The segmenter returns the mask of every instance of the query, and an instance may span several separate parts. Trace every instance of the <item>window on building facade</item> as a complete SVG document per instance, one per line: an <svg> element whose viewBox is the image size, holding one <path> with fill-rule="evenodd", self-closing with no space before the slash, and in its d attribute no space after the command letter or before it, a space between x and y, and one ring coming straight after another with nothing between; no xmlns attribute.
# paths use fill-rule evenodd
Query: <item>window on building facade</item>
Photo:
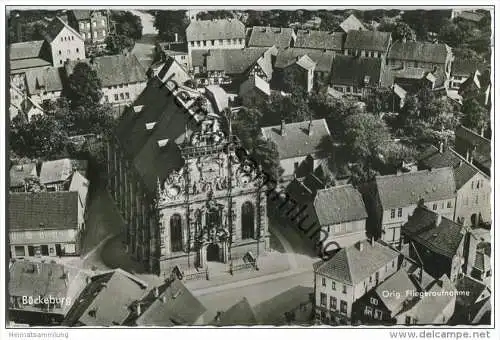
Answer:
<svg viewBox="0 0 500 340"><path fill-rule="evenodd" d="M17 246L13 247L15 248L15 254L17 257L24 256L25 256L25 250L24 246Z"/></svg>
<svg viewBox="0 0 500 340"><path fill-rule="evenodd" d="M406 325L410 325L411 323L411 318L410 316L406 316L405 319L405 323Z"/></svg>
<svg viewBox="0 0 500 340"><path fill-rule="evenodd" d="M372 297L370 299L370 303L374 305L378 305L378 300L376 298Z"/></svg>
<svg viewBox="0 0 500 340"><path fill-rule="evenodd" d="M403 209L402 208L398 208L398 217L402 217L403 211Z"/></svg>
<svg viewBox="0 0 500 340"><path fill-rule="evenodd" d="M437 210L437 203L434 203L433 206L433 210Z"/></svg>
<svg viewBox="0 0 500 340"><path fill-rule="evenodd" d="M124 93L120 93L120 99L122 99L123 101L124 97Z"/></svg>
<svg viewBox="0 0 500 340"><path fill-rule="evenodd" d="M106 94L104 97L105 98L105 102L109 102L109 98Z"/></svg>
<svg viewBox="0 0 500 340"><path fill-rule="evenodd" d="M130 97L129 92L126 92L125 95L126 99L130 99Z"/></svg>
<svg viewBox="0 0 500 340"><path fill-rule="evenodd" d="M181 215L177 214L175 214L171 217L170 222L170 236L171 252L175 252L182 251L182 220Z"/></svg>
<svg viewBox="0 0 500 340"><path fill-rule="evenodd" d="M207 46L207 42L205 39L203 42L203 46Z"/></svg>
<svg viewBox="0 0 500 340"><path fill-rule="evenodd" d="M332 281L332 290L336 290L336 282L334 281Z"/></svg>
<svg viewBox="0 0 500 340"><path fill-rule="evenodd" d="M118 94L114 94L114 100L117 101L119 100Z"/></svg>
<svg viewBox="0 0 500 340"><path fill-rule="evenodd" d="M342 290L342 293L346 294L347 292L347 287L344 283Z"/></svg>
<svg viewBox="0 0 500 340"><path fill-rule="evenodd" d="M340 305L340 312L346 314L347 314L347 302L343 300L341 300Z"/></svg>
<svg viewBox="0 0 500 340"><path fill-rule="evenodd" d="M61 55L62 53L61 49L60 51L59 49L58 54Z"/></svg>
<svg viewBox="0 0 500 340"><path fill-rule="evenodd" d="M84 29L85 28L85 24L82 22L81 21L79 25L80 29Z"/></svg>
<svg viewBox="0 0 500 340"><path fill-rule="evenodd" d="M452 208L452 201L448 201L447 204L447 208Z"/></svg>
<svg viewBox="0 0 500 340"><path fill-rule="evenodd" d="M330 309L336 310L337 308L337 301L336 297L332 297L334 296L330 297Z"/></svg>
<svg viewBox="0 0 500 340"><path fill-rule="evenodd" d="M219 39L219 45L222 45L223 43L223 39Z"/></svg>
<svg viewBox="0 0 500 340"><path fill-rule="evenodd" d="M323 276L322 281L322 286L325 287L326 287L326 280Z"/></svg>
<svg viewBox="0 0 500 340"><path fill-rule="evenodd" d="M94 21L92 23L92 27L96 27L97 23L98 22Z"/></svg>
<svg viewBox="0 0 500 340"><path fill-rule="evenodd" d="M394 219L395 218L396 210L397 209L391 209L390 216L391 219Z"/></svg>
<svg viewBox="0 0 500 340"><path fill-rule="evenodd" d="M327 297L325 293L320 293L320 305L322 306L326 306L327 301Z"/></svg>
<svg viewBox="0 0 500 340"><path fill-rule="evenodd" d="M382 311L377 309L374 309L374 319L381 320L382 320Z"/></svg>
<svg viewBox="0 0 500 340"><path fill-rule="evenodd" d="M86 24L86 28L89 29L90 29L90 24L88 21Z"/></svg>
<svg viewBox="0 0 500 340"><path fill-rule="evenodd" d="M372 308L370 306L366 306L364 311L364 315L367 316L372 317Z"/></svg>

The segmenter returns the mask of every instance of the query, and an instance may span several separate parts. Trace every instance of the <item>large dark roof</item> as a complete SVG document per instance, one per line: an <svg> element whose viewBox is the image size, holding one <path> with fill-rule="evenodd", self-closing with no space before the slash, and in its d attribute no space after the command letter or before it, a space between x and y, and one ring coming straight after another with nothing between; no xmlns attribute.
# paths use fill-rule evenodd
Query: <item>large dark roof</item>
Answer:
<svg viewBox="0 0 500 340"><path fill-rule="evenodd" d="M347 34L346 40L344 46L345 49L355 49L360 50L375 51L386 52L390 44L391 34L387 32L372 31L358 30L350 30Z"/></svg>
<svg viewBox="0 0 500 340"><path fill-rule="evenodd" d="M274 45L278 48L286 48L290 46L294 33L292 28L271 27L259 26L254 26L251 31L251 34L249 39L248 46L259 47L270 47Z"/></svg>
<svg viewBox="0 0 500 340"><path fill-rule="evenodd" d="M353 56L337 55L333 61L332 78L332 84L337 85L360 86L365 84L365 80L368 80L367 86L378 86L381 80L381 74L383 70L382 60L378 58L366 58Z"/></svg>
<svg viewBox="0 0 500 340"><path fill-rule="evenodd" d="M318 120L312 120L312 133L308 134L309 121L300 122L285 124L285 134L281 135L280 130L281 132L280 126L271 126L262 128L262 132L264 137L274 142L277 146L280 158L281 159L286 159L295 157L311 155L313 157L319 156L324 150L322 149L324 138L331 138L330 132L324 119L320 119Z"/></svg>
<svg viewBox="0 0 500 340"><path fill-rule="evenodd" d="M24 59L37 58L40 56L43 45L45 41L43 39L38 41L31 41L16 43L9 45L9 57L11 61L13 60Z"/></svg>
<svg viewBox="0 0 500 340"><path fill-rule="evenodd" d="M422 245L431 251L442 255L451 258L457 254L458 249L465 234L464 227L442 216L439 225L435 225L439 215L423 207L417 207L409 218L408 222L402 227L402 231L409 239Z"/></svg>
<svg viewBox="0 0 500 340"><path fill-rule="evenodd" d="M186 123L195 124L189 117L188 113L176 104L173 96L168 89L159 79L153 78L131 107L123 115L116 131L116 136L126 157L132 162L143 183L150 192L155 192L158 177L162 182L171 171L179 169L183 164L179 148L173 142L184 133ZM168 139L172 141L162 148L158 147L157 140ZM146 130L145 123L157 122L153 130Z"/></svg>
<svg viewBox="0 0 500 340"><path fill-rule="evenodd" d="M342 32L314 31L316 30L299 30L297 33L297 37L296 41L294 45L297 48L303 48L323 50L342 51L343 47L343 42L345 38L346 34Z"/></svg>
<svg viewBox="0 0 500 340"><path fill-rule="evenodd" d="M392 44L388 55L388 59L404 60L426 62L431 63L444 64L448 55L451 54L451 48L445 44L438 44L423 42L401 42L399 41Z"/></svg>
<svg viewBox="0 0 500 340"><path fill-rule="evenodd" d="M450 199L454 197L456 188L452 169L448 167L444 168L412 172L395 175L377 176L376 181L379 196L383 210L402 207L417 204L421 198L424 202Z"/></svg>
<svg viewBox="0 0 500 340"><path fill-rule="evenodd" d="M251 66L255 64L260 57L264 55L268 48L248 48L246 49L218 49L210 50L206 57L206 66L208 71L224 71L228 74L241 74L248 70ZM271 67L271 61L269 57L268 64L270 65L265 70L270 71Z"/></svg>
<svg viewBox="0 0 500 340"><path fill-rule="evenodd" d="M457 296L457 304L465 307L469 307L475 304L486 289L487 291L487 286L482 282L471 277L467 276L463 276L457 280L456 285L457 290L461 292L468 292L468 294L461 294Z"/></svg>
<svg viewBox="0 0 500 340"><path fill-rule="evenodd" d="M326 276L333 279L347 284L354 285L364 280L378 271L385 265L398 258L399 254L398 252L378 242L361 241L346 248L343 248L335 254L332 258L316 267L315 273Z"/></svg>
<svg viewBox="0 0 500 340"><path fill-rule="evenodd" d="M180 280L175 280L169 284L165 284L163 291L150 305L143 309L143 312L135 322L139 326L149 326L168 327L178 325L194 325L200 317L206 312L206 308L201 303L185 286Z"/></svg>
<svg viewBox="0 0 500 340"><path fill-rule="evenodd" d="M258 324L257 319L255 313L253 309L245 296L240 301L231 307L226 311L222 313L220 321L214 323L215 325L222 326L235 326L239 325L246 326L253 326Z"/></svg>
<svg viewBox="0 0 500 340"><path fill-rule="evenodd" d="M288 48L283 50L279 50L276 58L275 67L278 68L285 68L290 65L296 62L299 57L306 55L313 61L316 63L315 72L326 72L330 73L332 71L332 67L334 60L334 52L330 51L325 52L313 49L299 48Z"/></svg>
<svg viewBox="0 0 500 340"><path fill-rule="evenodd" d="M43 192L35 193L31 192L25 193L10 193L9 198L8 210L9 212L9 230L13 231L32 230L44 230L57 229L61 230L68 229L76 229L78 226L78 192L64 192Z"/></svg>
<svg viewBox="0 0 500 340"><path fill-rule="evenodd" d="M355 221L362 220L367 218L367 214L363 200L360 192L355 189L351 184L341 186L318 190L314 202L315 211L319 222L321 226L327 226Z"/></svg>
<svg viewBox="0 0 500 340"><path fill-rule="evenodd" d="M222 19L218 20L192 21L186 29L186 35L187 41L201 41L206 40L229 39L239 38L244 39L245 37L245 26L241 21L234 19Z"/></svg>
<svg viewBox="0 0 500 340"><path fill-rule="evenodd" d="M66 63L65 68L68 75L71 75L75 66L79 63L83 62L89 65L96 70L98 76L102 83L102 87L106 87L141 82L145 82L147 79L146 72L134 54L124 55L123 54L109 56L97 57L92 60L87 59L83 60L73 60Z"/></svg>

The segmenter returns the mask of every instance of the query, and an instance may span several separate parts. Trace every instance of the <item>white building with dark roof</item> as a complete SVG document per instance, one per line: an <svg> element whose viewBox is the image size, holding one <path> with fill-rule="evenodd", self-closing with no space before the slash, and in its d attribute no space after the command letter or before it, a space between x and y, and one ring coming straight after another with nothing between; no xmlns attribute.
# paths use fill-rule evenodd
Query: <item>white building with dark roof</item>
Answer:
<svg viewBox="0 0 500 340"><path fill-rule="evenodd" d="M284 49L289 47L293 47L296 39L296 34L292 28L273 27L263 26L254 26L251 31L248 43L248 47L268 47L275 46L280 49Z"/></svg>
<svg viewBox="0 0 500 340"><path fill-rule="evenodd" d="M314 305L316 318L324 323L337 324L348 324L351 320L353 303L362 297L371 289L384 281L398 270L398 261L399 253L383 244L378 242L364 240L342 249L326 262L319 262L314 265Z"/></svg>
<svg viewBox="0 0 500 340"><path fill-rule="evenodd" d="M285 180L291 180L299 168L303 167L307 167L306 173L311 173L322 162L327 159L327 150L325 148L325 141L331 141L331 134L325 120L320 118L319 120L315 120L291 123L285 124L284 120L281 125L265 127L262 128L263 136L277 145L280 160L280 164L284 171L282 175Z"/></svg>
<svg viewBox="0 0 500 340"><path fill-rule="evenodd" d="M245 47L245 42L246 32L244 24L240 21L236 19L221 19L219 20L197 20L191 21L189 25L186 29L186 35L189 63L190 67L192 67L192 51L203 49L241 49Z"/></svg>
<svg viewBox="0 0 500 340"><path fill-rule="evenodd" d="M350 32L348 31L354 30L358 31L358 30L362 31L366 31L367 30L361 21L353 14L352 14L342 22L339 26L339 30L344 32L345 33Z"/></svg>
<svg viewBox="0 0 500 340"><path fill-rule="evenodd" d="M392 42L391 33L387 32L360 30L348 30L344 46L344 55L367 57L374 58L382 58L384 62Z"/></svg>

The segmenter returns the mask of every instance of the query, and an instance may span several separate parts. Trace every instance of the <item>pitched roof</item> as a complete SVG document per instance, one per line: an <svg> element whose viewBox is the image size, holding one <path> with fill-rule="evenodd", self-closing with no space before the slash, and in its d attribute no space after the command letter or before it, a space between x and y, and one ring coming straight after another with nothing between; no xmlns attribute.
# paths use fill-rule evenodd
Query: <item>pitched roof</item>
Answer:
<svg viewBox="0 0 500 340"><path fill-rule="evenodd" d="M268 49L266 48L249 48L245 49L225 49L209 50L209 52L206 56L206 66L208 71L224 71L228 74L241 74L245 72L261 58ZM270 58L268 62L270 66Z"/></svg>
<svg viewBox="0 0 500 340"><path fill-rule="evenodd" d="M290 65L296 62L299 57L306 55L313 61L316 62L315 71L324 72L331 72L334 59L334 52L330 51L325 52L312 49L294 48L287 48L279 51L276 58L275 65L276 68L285 68Z"/></svg>
<svg viewBox="0 0 500 340"><path fill-rule="evenodd" d="M102 83L102 87L106 87L124 84L129 84L139 82L145 82L147 79L146 72L135 55L131 54L126 55L121 54L116 55L97 57L93 59L77 60L73 60L69 61L64 65L68 76L72 74L74 68L77 64L82 62L87 64L96 70L98 76Z"/></svg>
<svg viewBox="0 0 500 340"><path fill-rule="evenodd" d="M158 71L157 76L163 81L171 80L176 82L179 86L184 84L188 80L192 78L187 71L172 57L168 57L165 62Z"/></svg>
<svg viewBox="0 0 500 340"><path fill-rule="evenodd" d="M314 70L314 69L316 65L314 61L306 54L297 59L296 64L306 70Z"/></svg>
<svg viewBox="0 0 500 340"><path fill-rule="evenodd" d="M337 85L359 86L363 85L370 86L378 86L381 80L382 67L382 60L378 58L367 58L351 56L339 55L334 58L332 72L332 84Z"/></svg>
<svg viewBox="0 0 500 340"><path fill-rule="evenodd" d="M9 230L14 231L29 230L72 229L76 229L78 224L78 192L68 192L60 191L58 192L32 192L10 193L8 206L9 214Z"/></svg>
<svg viewBox="0 0 500 340"><path fill-rule="evenodd" d="M56 16L49 24L46 29L45 38L45 39L48 43L52 43L54 39L55 39L64 28L66 28L70 31L78 38L83 41L84 40L82 36L70 26L60 18Z"/></svg>
<svg viewBox="0 0 500 340"><path fill-rule="evenodd" d="M37 178L36 163L28 163L26 164L13 165L10 169L9 173L10 177L10 181L9 186L14 187L24 186L25 182L25 178Z"/></svg>
<svg viewBox="0 0 500 340"><path fill-rule="evenodd" d="M465 307L469 307L476 303L480 297L487 288L487 286L482 282L471 277L467 276L463 276L458 279L456 283L456 287L457 291L464 292L468 292L468 294L461 294L457 296L457 304L461 305Z"/></svg>
<svg viewBox="0 0 500 340"><path fill-rule="evenodd" d="M367 214L364 203L362 199L361 193L350 184L346 185L334 187L318 190L314 202L314 208L320 224L322 226L337 224L366 219L367 218Z"/></svg>
<svg viewBox="0 0 500 340"><path fill-rule="evenodd" d="M346 34L342 32L314 31L316 30L298 30L297 34L297 38L295 42L294 47L299 48L303 48L323 50L342 51L343 47L343 42L345 38Z"/></svg>
<svg viewBox="0 0 500 340"><path fill-rule="evenodd" d="M346 33L352 30L366 30L366 29L361 21L353 14L352 14L342 22L339 26Z"/></svg>
<svg viewBox="0 0 500 340"><path fill-rule="evenodd" d="M42 162L40 173L40 183L44 185L57 182L66 181L71 175L73 171L73 165L68 157L63 159Z"/></svg>
<svg viewBox="0 0 500 340"><path fill-rule="evenodd" d="M439 215L423 207L417 207L409 218L408 222L402 227L402 233L412 240L419 243L431 251L442 255L451 258L456 255L461 242L465 235L465 231L464 227L445 217L441 217L439 225L436 225Z"/></svg>
<svg viewBox="0 0 500 340"><path fill-rule="evenodd" d="M424 42L409 41L405 42L397 41L392 44L388 55L388 59L406 60L423 62L444 64L449 54L451 54L451 49L448 45L439 43L439 44Z"/></svg>
<svg viewBox="0 0 500 340"><path fill-rule="evenodd" d="M456 188L452 168L447 167L438 169L410 172L396 175L376 176L376 183L383 210L402 207L416 204L422 199L426 202L431 201L435 201L454 198Z"/></svg>
<svg viewBox="0 0 500 340"><path fill-rule="evenodd" d="M46 91L47 92L51 92L62 91L63 86L60 73L62 69L54 67L47 67L43 68L38 68L26 71L26 81L29 95L36 95Z"/></svg>
<svg viewBox="0 0 500 340"><path fill-rule="evenodd" d="M490 270L491 270L491 263L490 256L486 255L484 250L480 249L482 250L476 252L476 255L474 264L474 268L482 272L486 272Z"/></svg>
<svg viewBox="0 0 500 340"><path fill-rule="evenodd" d="M411 280L408 275L408 274L404 269L400 269L375 288L375 291L381 300L385 305L389 309L393 315L399 311L402 307L404 302L408 299L407 292L410 291L415 291L418 289L415 285ZM387 294L387 292L392 292L395 294Z"/></svg>
<svg viewBox="0 0 500 340"><path fill-rule="evenodd" d="M91 283L87 286L80 296L79 301L70 311L66 319L63 323L71 326L81 324L88 326L106 326L121 325L132 312L131 306L145 295L147 285L132 275L120 269L117 269L110 272L94 276Z"/></svg>
<svg viewBox="0 0 500 340"><path fill-rule="evenodd" d="M435 281L435 282L425 295L415 304L409 313L417 320L418 324L432 324L436 322L441 325L443 320L436 321L436 319L445 309L454 298L455 300L456 292L456 288L445 273L440 279Z"/></svg>
<svg viewBox="0 0 500 340"><path fill-rule="evenodd" d="M40 58L31 58L29 59L22 59L14 60L10 61L9 66L10 70L9 70L11 74L20 73L25 72L26 70L34 68L51 66L53 64L52 63L44 59Z"/></svg>
<svg viewBox="0 0 500 340"><path fill-rule="evenodd" d="M434 146L430 146L427 150L424 151L420 158L420 162L426 167L431 168L436 168L449 167L453 168L454 176L457 190L463 187L475 174L480 173L480 170L468 162L460 155L452 149L448 148L441 153L440 153L438 148Z"/></svg>
<svg viewBox="0 0 500 340"><path fill-rule="evenodd" d="M159 148L157 141L163 139L175 140L184 133L186 124L194 124L184 109L178 106L175 101L174 96L170 95L170 90L156 77L148 82L146 89L139 96L131 107L125 111L119 122L115 133L120 145L126 156L134 165L138 174L146 188L151 192L156 191L157 178L163 182L171 171L180 168L183 164L180 151L175 143L169 143L163 148ZM157 123L152 131L145 130L145 124L152 122Z"/></svg>
<svg viewBox="0 0 500 340"><path fill-rule="evenodd" d="M354 285L362 281L373 274L386 264L394 260L399 256L398 252L378 242L373 242L373 246L370 241L364 240L345 248L343 248L339 251L330 259L317 267L315 273L329 277L336 280L347 284Z"/></svg>
<svg viewBox="0 0 500 340"><path fill-rule="evenodd" d="M169 284L165 284L162 288L163 292L151 303L136 320L135 324L139 326L161 326L166 327L178 325L194 325L200 317L206 312L206 308L201 303L185 286L181 280L175 280Z"/></svg>
<svg viewBox="0 0 500 340"><path fill-rule="evenodd" d="M41 55L42 48L45 41L43 40L39 40L37 41L31 41L15 43L9 45L9 59L12 60L26 59L37 58Z"/></svg>
<svg viewBox="0 0 500 340"><path fill-rule="evenodd" d="M251 30L250 37L248 42L248 46L261 47L268 47L275 46L278 48L285 48L290 47L292 39L295 35L292 28L273 27L259 26L254 26Z"/></svg>
<svg viewBox="0 0 500 340"><path fill-rule="evenodd" d="M239 38L244 39L245 37L245 26L241 21L234 19L222 19L218 20L192 20L186 29L186 37L187 41L201 41L206 40L229 39Z"/></svg>
<svg viewBox="0 0 500 340"><path fill-rule="evenodd" d="M371 51L375 51L386 52L389 46L391 38L391 33L385 32L376 31L354 30L348 31L344 46L345 49L354 49Z"/></svg>
<svg viewBox="0 0 500 340"><path fill-rule="evenodd" d="M298 122L285 124L285 134L281 135L281 129L280 125L265 127L262 128L262 132L264 137L274 142L277 146L280 157L281 160L296 157L310 155L314 157L319 156L324 150L321 149L324 138L331 138L331 135L324 118L318 120L312 120L312 124L311 127L312 133L308 135L309 125L309 121Z"/></svg>
<svg viewBox="0 0 500 340"><path fill-rule="evenodd" d="M249 326L258 324L257 319L255 313L253 309L245 296L241 300L232 306L226 311L222 313L221 318L218 322L214 323L219 326L227 326L244 325Z"/></svg>

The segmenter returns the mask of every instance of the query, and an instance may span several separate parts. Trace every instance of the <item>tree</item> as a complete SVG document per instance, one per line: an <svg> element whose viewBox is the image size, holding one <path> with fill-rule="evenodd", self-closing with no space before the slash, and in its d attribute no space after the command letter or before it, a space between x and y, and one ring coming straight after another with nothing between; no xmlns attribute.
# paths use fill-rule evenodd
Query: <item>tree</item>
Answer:
<svg viewBox="0 0 500 340"><path fill-rule="evenodd" d="M166 41L174 41L176 32L180 40L185 39L185 32L188 25L189 21L186 15L187 10L179 10L175 11L167 10L157 10L154 15L154 27L158 30L160 38Z"/></svg>
<svg viewBox="0 0 500 340"><path fill-rule="evenodd" d="M392 97L393 99L393 94L391 90L387 88L378 88L371 92L366 101L367 105L367 111L377 114L390 111L393 109L393 105Z"/></svg>
<svg viewBox="0 0 500 340"><path fill-rule="evenodd" d="M449 20L444 23L439 32L438 37L439 41L443 42L453 47L457 47L461 45L464 41L465 36L464 32L460 29L458 25Z"/></svg>
<svg viewBox="0 0 500 340"><path fill-rule="evenodd" d="M65 95L69 100L73 109L79 106L90 106L99 103L102 97L102 93L101 82L95 70L88 64L81 62L75 65L73 72L69 77L69 81L68 88Z"/></svg>
<svg viewBox="0 0 500 340"><path fill-rule="evenodd" d="M131 51L135 44L134 40L126 35L116 34L110 34L105 38L106 47L109 52L113 54L120 54L126 51Z"/></svg>
<svg viewBox="0 0 500 340"><path fill-rule="evenodd" d="M273 180L278 182L283 172L283 170L280 165L278 149L275 143L269 140L264 139L262 135L257 138L250 154L250 156L256 163L262 167L262 172Z"/></svg>
<svg viewBox="0 0 500 340"><path fill-rule="evenodd" d="M239 138L241 142L243 147L247 150L251 150L255 146L256 140L261 133L260 125L263 115L259 110L242 107L232 122L233 131Z"/></svg>
<svg viewBox="0 0 500 340"><path fill-rule="evenodd" d="M414 30L406 23L402 21L398 21L395 25L392 30L392 37L394 41L415 41L416 39L416 35Z"/></svg>
<svg viewBox="0 0 500 340"><path fill-rule="evenodd" d="M29 122L21 126L11 126L10 135L10 147L16 154L32 158L54 158L65 154L66 141L67 136L60 122L53 117L48 116L34 115Z"/></svg>
<svg viewBox="0 0 500 340"><path fill-rule="evenodd" d="M463 114L461 122L464 126L471 129L479 132L487 127L489 120L489 113L487 109L483 105L482 107L476 99L472 98L464 101L461 110Z"/></svg>
<svg viewBox="0 0 500 340"><path fill-rule="evenodd" d="M390 136L386 125L380 118L368 113L358 113L349 116L345 120L345 140L346 153L351 156L351 160L363 164L369 164L378 157L382 146L389 140Z"/></svg>
<svg viewBox="0 0 500 340"><path fill-rule="evenodd" d="M142 37L142 31L143 27L142 25L141 18L129 11L111 11L111 18L115 24L116 34L125 36L134 40L140 40Z"/></svg>

